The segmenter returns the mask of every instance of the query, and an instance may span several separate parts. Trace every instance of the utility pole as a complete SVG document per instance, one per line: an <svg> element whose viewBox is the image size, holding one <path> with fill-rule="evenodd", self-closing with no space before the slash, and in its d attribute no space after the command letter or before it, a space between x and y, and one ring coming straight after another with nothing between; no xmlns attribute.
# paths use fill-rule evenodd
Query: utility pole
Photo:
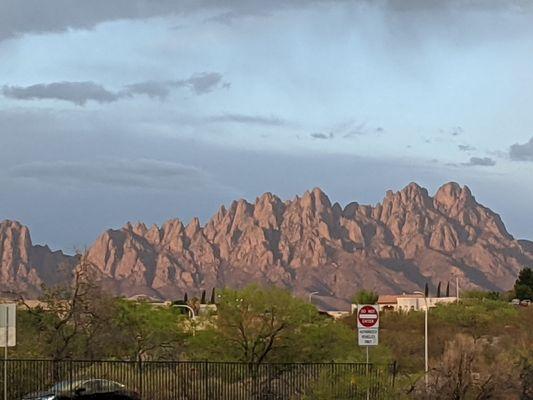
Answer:
<svg viewBox="0 0 533 400"><path fill-rule="evenodd" d="M416 291L413 293L422 295L424 297L425 305L425 324L424 328L425 342L425 381L426 393L428 390L429 382L428 378L429 378L428 374L429 370L428 361L428 305L426 293L423 293L419 291Z"/></svg>
<svg viewBox="0 0 533 400"><path fill-rule="evenodd" d="M5 307L5 325L4 356L4 378L3 376L4 384L4 400L7 400L7 368L8 352L9 330L9 307Z"/></svg>

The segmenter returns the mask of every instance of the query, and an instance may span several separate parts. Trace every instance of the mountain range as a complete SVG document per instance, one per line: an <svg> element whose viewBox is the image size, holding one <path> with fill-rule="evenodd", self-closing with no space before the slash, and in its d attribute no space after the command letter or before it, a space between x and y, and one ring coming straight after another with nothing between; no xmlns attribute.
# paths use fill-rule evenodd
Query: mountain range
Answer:
<svg viewBox="0 0 533 400"><path fill-rule="evenodd" d="M420 290L427 281L433 288L440 282L451 281L458 277L462 287L492 290L511 289L522 267L533 265L533 242L515 239L506 229L499 215L477 202L469 188L452 182L441 186L432 198L426 189L412 182L399 192L388 191L383 201L374 206L352 202L343 207L337 203L333 204L319 187L286 201L268 192L251 203L241 199L219 210L204 226L196 217L186 225L178 219L169 220L161 226L129 223L120 229L110 229L101 234L87 250L87 256L102 285L113 293L126 296L141 294L164 299L178 299L187 292L190 296L211 288L241 287L251 283L282 286L301 296L314 292L323 301L347 301L359 288L373 289L381 293L398 293ZM29 230L19 222L6 220L0 223L0 290L21 293L28 297L38 297L43 284L50 286L66 281L78 258L32 243Z"/></svg>

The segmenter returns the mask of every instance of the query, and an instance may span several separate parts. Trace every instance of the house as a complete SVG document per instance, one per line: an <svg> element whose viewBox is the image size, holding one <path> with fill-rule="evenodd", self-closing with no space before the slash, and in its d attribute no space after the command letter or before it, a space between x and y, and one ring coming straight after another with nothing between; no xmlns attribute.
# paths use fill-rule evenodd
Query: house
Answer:
<svg viewBox="0 0 533 400"><path fill-rule="evenodd" d="M426 309L426 301L429 308L434 307L440 303L452 303L457 301L457 297L429 297L425 300L423 295L419 294L404 294L398 295L380 295L377 302L380 312L387 311L421 311ZM351 304L351 310L352 314L357 312L357 304Z"/></svg>
<svg viewBox="0 0 533 400"><path fill-rule="evenodd" d="M451 303L457 301L457 297L427 297L426 300L422 294L404 294L400 295L380 295L378 299L378 303L380 311L392 310L397 311L416 311L425 310L427 302L427 307L434 307L440 303Z"/></svg>

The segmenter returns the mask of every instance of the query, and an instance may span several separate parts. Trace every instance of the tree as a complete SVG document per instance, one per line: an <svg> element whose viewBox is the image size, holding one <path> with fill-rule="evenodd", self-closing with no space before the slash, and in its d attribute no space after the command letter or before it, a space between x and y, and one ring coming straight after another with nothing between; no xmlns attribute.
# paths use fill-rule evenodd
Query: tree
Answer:
<svg viewBox="0 0 533 400"><path fill-rule="evenodd" d="M52 287L53 288L43 287L43 294L40 300L44 305L33 309L27 307L30 321L39 333L38 338L40 351L45 355L54 359L62 359L72 357L93 357L93 343L97 337L107 331L104 327L112 316L104 310L109 306L110 297L101 292L100 288L94 284L93 270L86 253L79 255L78 263L71 272L72 281L69 285Z"/></svg>
<svg viewBox="0 0 533 400"><path fill-rule="evenodd" d="M525 268L521 270L514 286L515 294L518 299L523 300L528 299L533 301L533 270L530 268Z"/></svg>
<svg viewBox="0 0 533 400"><path fill-rule="evenodd" d="M251 286L241 290L225 290L221 292L217 306L217 316L210 328L198 332L195 338L190 338L191 357L198 359L247 362L255 369L263 362L320 361L327 359L329 362L342 355L346 355L355 347L353 335L347 327L340 323L336 323L319 315L315 307L299 299L295 298L287 291L277 288L264 289L257 286Z"/></svg>
<svg viewBox="0 0 533 400"><path fill-rule="evenodd" d="M358 291L352 300L355 304L376 304L380 295L377 292L369 290L368 291L363 289L363 290Z"/></svg>
<svg viewBox="0 0 533 400"><path fill-rule="evenodd" d="M115 356L132 360L176 359L179 345L183 339L184 335L180 327L183 319L179 309L153 306L146 302L134 302L126 300L120 300L115 321Z"/></svg>

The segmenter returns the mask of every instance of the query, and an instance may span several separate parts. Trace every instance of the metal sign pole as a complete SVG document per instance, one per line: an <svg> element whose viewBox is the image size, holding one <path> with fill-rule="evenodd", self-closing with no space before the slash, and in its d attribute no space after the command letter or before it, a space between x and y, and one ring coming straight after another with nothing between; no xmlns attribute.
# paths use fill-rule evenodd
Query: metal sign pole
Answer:
<svg viewBox="0 0 533 400"><path fill-rule="evenodd" d="M366 370L367 380L366 385L367 383L367 388L366 399L369 400L370 398L370 386L369 367L369 346L366 346Z"/></svg>

